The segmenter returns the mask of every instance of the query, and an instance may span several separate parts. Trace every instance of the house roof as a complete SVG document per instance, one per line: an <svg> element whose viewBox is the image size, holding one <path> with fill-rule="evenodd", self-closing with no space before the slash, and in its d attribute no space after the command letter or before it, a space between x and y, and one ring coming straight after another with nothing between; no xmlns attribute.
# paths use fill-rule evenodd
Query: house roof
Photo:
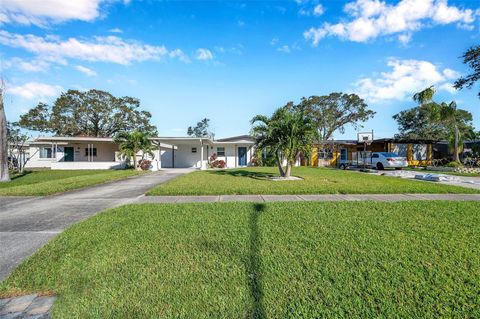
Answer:
<svg viewBox="0 0 480 319"><path fill-rule="evenodd" d="M215 140L215 142L227 142L244 141L249 141L254 142L255 140L252 136L248 135L238 135L240 136L236 136L219 139Z"/></svg>
<svg viewBox="0 0 480 319"><path fill-rule="evenodd" d="M398 143L408 143L421 144L425 144L434 143L435 141L436 140L429 139L409 138L383 138L379 139L375 139L374 138L373 143L378 142Z"/></svg>

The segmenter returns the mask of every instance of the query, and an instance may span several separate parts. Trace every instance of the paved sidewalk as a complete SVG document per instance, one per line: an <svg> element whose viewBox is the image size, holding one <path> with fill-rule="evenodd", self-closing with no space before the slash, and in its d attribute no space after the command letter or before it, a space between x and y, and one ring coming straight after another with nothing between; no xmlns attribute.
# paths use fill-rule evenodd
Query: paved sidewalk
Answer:
<svg viewBox="0 0 480 319"><path fill-rule="evenodd" d="M150 174L138 176L52 196L40 197L0 197L0 280L7 276L19 263L32 254L59 233L71 225L89 217L105 209L134 202L148 190L157 185L191 171L179 169L177 170L165 170Z"/></svg>
<svg viewBox="0 0 480 319"><path fill-rule="evenodd" d="M296 201L383 201L390 202L405 201L436 200L463 201L467 200L472 201L480 201L480 194L353 194L349 195L337 194L327 194L323 195L229 195L207 196L141 196L134 203L183 203L206 202L229 202L233 201L250 202L273 202Z"/></svg>
<svg viewBox="0 0 480 319"><path fill-rule="evenodd" d="M39 296L35 294L5 299L0 299L0 319L14 318L17 319L30 318L41 319L45 319L49 318L50 310L56 298L48 296Z"/></svg>

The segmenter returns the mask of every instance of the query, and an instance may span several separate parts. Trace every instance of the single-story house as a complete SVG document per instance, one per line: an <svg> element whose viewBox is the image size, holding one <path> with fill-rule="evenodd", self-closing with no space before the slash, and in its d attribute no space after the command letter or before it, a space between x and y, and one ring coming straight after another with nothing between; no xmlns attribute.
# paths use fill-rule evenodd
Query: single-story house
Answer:
<svg viewBox="0 0 480 319"><path fill-rule="evenodd" d="M454 155L453 149L448 141L438 141L433 145L434 155L434 159L443 159L446 161L453 161ZM467 140L463 142L463 146L460 150L461 154L460 155L461 158L472 157L476 157L480 152L480 140Z"/></svg>
<svg viewBox="0 0 480 319"><path fill-rule="evenodd" d="M410 166L425 165L430 165L433 158L433 141L429 140L413 139L382 138L373 140L366 148L366 152L393 152L407 158L408 162ZM306 158L302 160L302 165L321 166L339 166L344 163L348 163L354 161L358 156L359 152L364 151L364 144L356 140L329 140L317 144L313 149L309 160Z"/></svg>
<svg viewBox="0 0 480 319"><path fill-rule="evenodd" d="M27 168L76 169L120 169L126 167L127 161L120 155L119 148L112 138L88 137L39 137L29 142L29 146ZM243 135L216 140L208 138L188 137L157 137L151 138L155 148L153 158L146 156L152 163L153 169L170 168L191 168L206 169L211 155L216 153L219 160L224 160L228 168L250 166L252 162L254 139L247 135ZM138 154L139 159L142 154Z"/></svg>

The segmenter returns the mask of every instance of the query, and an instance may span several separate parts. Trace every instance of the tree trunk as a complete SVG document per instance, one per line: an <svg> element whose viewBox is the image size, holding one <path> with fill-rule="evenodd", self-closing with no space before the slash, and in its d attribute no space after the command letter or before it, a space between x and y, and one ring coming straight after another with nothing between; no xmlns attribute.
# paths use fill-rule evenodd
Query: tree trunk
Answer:
<svg viewBox="0 0 480 319"><path fill-rule="evenodd" d="M277 166L279 170L281 178L282 177L286 176L285 175L285 173L282 166L279 154L278 153L277 151L276 154L275 152Z"/></svg>
<svg viewBox="0 0 480 319"><path fill-rule="evenodd" d="M133 161L133 165L135 170L137 170L137 152L139 152L135 149L134 148Z"/></svg>
<svg viewBox="0 0 480 319"><path fill-rule="evenodd" d="M7 131L7 125L3 101L3 87L0 87L0 182L8 182L10 181L8 165L8 152Z"/></svg>
<svg viewBox="0 0 480 319"><path fill-rule="evenodd" d="M454 156L455 161L459 163L460 162L459 153L459 130L457 125L455 125L455 133L454 150Z"/></svg>
<svg viewBox="0 0 480 319"><path fill-rule="evenodd" d="M287 164L284 176L285 178L289 178L291 174L291 171L292 165L290 161L288 161Z"/></svg>

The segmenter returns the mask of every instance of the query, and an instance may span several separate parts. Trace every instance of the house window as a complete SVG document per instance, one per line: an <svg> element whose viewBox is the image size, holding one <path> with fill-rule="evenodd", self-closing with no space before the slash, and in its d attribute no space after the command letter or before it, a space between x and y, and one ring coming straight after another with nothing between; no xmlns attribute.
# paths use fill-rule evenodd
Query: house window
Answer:
<svg viewBox="0 0 480 319"><path fill-rule="evenodd" d="M217 147L217 156L225 156L225 147Z"/></svg>
<svg viewBox="0 0 480 319"><path fill-rule="evenodd" d="M53 155L51 147L42 147L40 148L39 157L42 158L53 158L52 155Z"/></svg>
<svg viewBox="0 0 480 319"><path fill-rule="evenodd" d="M197 153L197 148L196 147L192 147L191 152L193 153Z"/></svg>
<svg viewBox="0 0 480 319"><path fill-rule="evenodd" d="M319 149L318 154L318 159L329 160L333 159L333 154L332 149L328 148L329 149Z"/></svg>
<svg viewBox="0 0 480 319"><path fill-rule="evenodd" d="M97 149L95 148L85 148L85 156L91 156L96 157L97 155Z"/></svg>

